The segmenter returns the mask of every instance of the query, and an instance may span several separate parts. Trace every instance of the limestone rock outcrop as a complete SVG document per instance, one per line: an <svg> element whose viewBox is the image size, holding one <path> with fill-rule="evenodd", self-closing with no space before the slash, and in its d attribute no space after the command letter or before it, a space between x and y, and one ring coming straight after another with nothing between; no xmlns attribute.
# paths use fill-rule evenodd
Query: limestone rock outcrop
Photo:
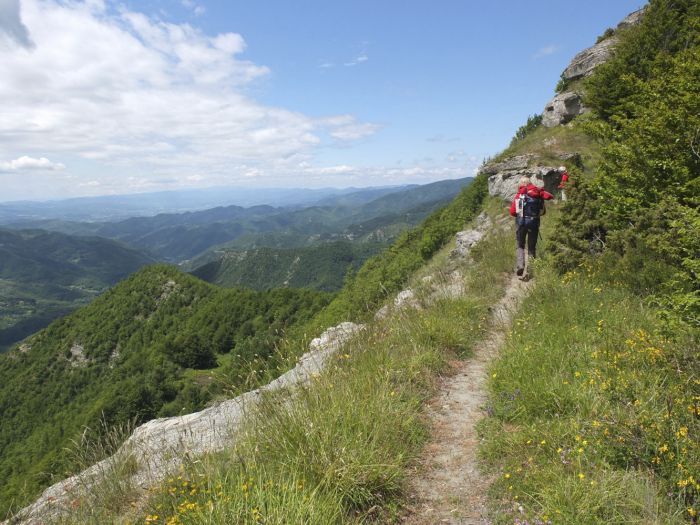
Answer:
<svg viewBox="0 0 700 525"><path fill-rule="evenodd" d="M562 78L569 81L575 80L589 76L598 65L608 60L611 55L613 49L619 40L616 34L612 35L598 42L594 45L578 53L572 60L562 74ZM633 26L637 25L641 22L645 9L643 8L630 14L621 21L617 26L616 31L629 28Z"/></svg>
<svg viewBox="0 0 700 525"><path fill-rule="evenodd" d="M493 175L501 172L519 170L527 168L530 161L535 156L531 154L524 154L526 155L521 155L510 157L500 162L486 164L479 169L480 173L484 173L488 175Z"/></svg>
<svg viewBox="0 0 700 525"><path fill-rule="evenodd" d="M494 196L498 196L509 202L513 199L518 190L519 180L522 176L528 176L533 184L546 190L553 193L556 189L561 180L561 174L556 167L548 166L541 166L521 167L522 161L513 161L514 158L496 164L484 166L481 171L488 174L493 173L488 179L488 186L490 195Z"/></svg>
<svg viewBox="0 0 700 525"><path fill-rule="evenodd" d="M617 29L625 29L639 24L641 21L646 8L645 7L633 12L626 17L618 24Z"/></svg>
<svg viewBox="0 0 700 525"><path fill-rule="evenodd" d="M580 94L575 92L565 92L557 95L545 106L543 114L542 125L546 127L553 127L565 124L569 122L575 117L587 111L586 107L583 104Z"/></svg>
<svg viewBox="0 0 700 525"><path fill-rule="evenodd" d="M456 247L450 254L450 258L462 258L467 257L472 248L479 242L481 241L492 224L492 222L486 213L481 213L476 220L476 228L468 230L461 231L456 234Z"/></svg>
<svg viewBox="0 0 700 525"><path fill-rule="evenodd" d="M608 60L614 47L618 42L618 38L613 35L582 51L575 56L562 74L562 78L566 80L575 80L589 76L597 66Z"/></svg>
<svg viewBox="0 0 700 525"><path fill-rule="evenodd" d="M19 512L13 524L40 524L69 512L71 503L78 495L87 493L93 485L111 474L120 462L134 459L137 466L131 478L132 485L144 488L153 486L175 470L186 457L193 457L221 450L235 442L235 430L242 422L247 410L254 406L263 394L294 388L309 383L311 378L323 370L327 363L352 336L364 329L364 325L345 322L326 331L310 343L310 350L301 357L295 367L263 387L254 390L201 411L186 415L152 420L138 427L114 455L96 464L82 472L47 488L35 502Z"/></svg>
<svg viewBox="0 0 700 525"><path fill-rule="evenodd" d="M619 40L618 36L614 32L612 35L598 42L594 45L582 51L575 56L561 75L564 81L573 81L590 76L596 67L608 60ZM543 114L543 126L552 127L568 123L576 116L585 112L586 108L582 103L580 94L573 92L565 92L557 95L546 105ZM641 9L630 14L618 24L617 31L631 27L640 23L645 9Z"/></svg>

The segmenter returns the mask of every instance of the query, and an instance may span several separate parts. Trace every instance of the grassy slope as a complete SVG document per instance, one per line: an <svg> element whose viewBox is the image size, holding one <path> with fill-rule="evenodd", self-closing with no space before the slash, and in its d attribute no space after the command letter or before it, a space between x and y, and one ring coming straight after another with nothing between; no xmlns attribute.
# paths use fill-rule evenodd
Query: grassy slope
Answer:
<svg viewBox="0 0 700 525"><path fill-rule="evenodd" d="M698 446L689 436L697 435L698 380L683 363L692 359L692 341L679 334L665 334L653 312L627 291L600 286L584 271L561 278L544 258L538 265L536 286L518 318L502 355L491 370L492 416L482 423L484 465L499 474L493 487L492 502L496 523L564 523L568 524L637 523L684 523L695 510L692 501L697 489ZM403 479L427 436L422 405L435 389L435 375L445 371L451 356L468 356L470 346L479 338L488 306L496 301L502 288L502 275L512 264L510 233L489 239L475 254L476 264L467 275L469 298L442 302L422 312L411 311L370 326L292 406L271 397L252 418L236 448L188 464L156 492L143 513L124 513L128 496L109 506L94 504L109 491L96 489L93 500L84 502L68 522L76 523L135 520L140 523L353 523L394 520L402 495ZM412 282L447 265L445 250L414 274ZM557 223L559 210L551 205L544 232L545 244ZM490 210L501 206L489 200Z"/></svg>
<svg viewBox="0 0 700 525"><path fill-rule="evenodd" d="M656 313L628 291L599 284L585 268L560 277L546 260L539 266L536 288L523 307L501 356L492 367L490 384L493 416L482 423L484 461L499 475L491 493L497 523L513 523L516 518L531 523L602 524L661 524L684 523L697 509L700 463L700 447L694 438L700 430L699 408L700 383L692 338L686 333L667 333Z"/></svg>
<svg viewBox="0 0 700 525"><path fill-rule="evenodd" d="M489 307L499 299L511 261L509 231L489 239L473 252L475 263L465 270L466 298L441 301L422 311L405 310L383 321L370 322L367 330L346 347L333 366L322 373L310 387L302 392L293 405L283 403L271 396L251 418L237 445L231 450L186 464L179 476L172 477L154 495L146 512L136 517L137 522L156 523L359 523L371 519L392 519L407 471L428 435L422 405L434 390L436 375L446 370L450 358L468 356L472 344L482 335ZM103 488L92 491L97 500L86 501L68 522L75 523L97 523L133 519L123 514L117 519L107 505L94 504L109 499L105 495L115 483L113 478ZM423 276L429 273L441 278L455 268L445 248L413 276L409 283L420 291ZM128 499L120 502L128 509Z"/></svg>
<svg viewBox="0 0 700 525"><path fill-rule="evenodd" d="M669 332L655 312L629 291L597 284L597 278L584 267L561 278L546 258L538 264L536 286L491 373L491 417L482 423L484 463L499 474L493 488L492 501L496 523L696 523L700 453L698 449L700 386L697 364L697 333ZM492 240L477 259L481 286L474 287L469 300L446 303L373 328L291 407L272 402L262 408L236 450L186 466L180 476L168 481L138 521L169 523L327 523L390 520L407 466L425 438L420 405L430 393L434 374L444 369L451 350L461 350L478 337L484 305L494 300L488 279L498 280L491 270L509 268L511 244L505 237ZM430 257L429 221L362 269L362 276L345 289L330 308L317 318L316 329L351 316L362 320L387 297L374 286L373 281L386 282L393 290ZM547 130L540 128L502 154L536 153L540 162L555 163L559 152L581 151L585 167L574 176L592 174L601 159L595 144L580 133L580 119L574 125ZM106 519L96 506L87 506L77 521ZM551 205L544 236L547 240L557 223L557 208ZM447 234L440 220L433 218L440 240Z"/></svg>

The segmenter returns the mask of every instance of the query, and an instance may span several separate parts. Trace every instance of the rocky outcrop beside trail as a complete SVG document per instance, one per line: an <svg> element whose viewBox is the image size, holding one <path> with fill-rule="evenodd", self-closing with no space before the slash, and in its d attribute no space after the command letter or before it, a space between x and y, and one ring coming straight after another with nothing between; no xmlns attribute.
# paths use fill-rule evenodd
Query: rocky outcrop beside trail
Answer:
<svg viewBox="0 0 700 525"><path fill-rule="evenodd" d="M546 105L543 114L542 125L546 127L553 127L565 124L571 121L575 117L588 111L588 110L583 104L582 99L580 94L575 92L566 92L557 95Z"/></svg>
<svg viewBox="0 0 700 525"><path fill-rule="evenodd" d="M311 341L309 351L301 357L295 367L268 384L262 387L198 412L182 416L152 420L138 427L115 455L104 460L77 475L62 481L46 489L36 502L22 510L12 519L11 524L39 524L69 513L74 500L90 492L91 487L112 473L119 462L134 461L137 466L131 478L132 485L146 488L155 485L177 469L185 457L193 457L221 450L235 442L235 430L242 422L247 410L254 406L263 394L299 387L310 382L311 378L320 372L348 339L363 329L364 325L345 322L327 330L318 338Z"/></svg>
<svg viewBox="0 0 700 525"><path fill-rule="evenodd" d="M456 235L456 246L450 254L451 259L460 258L466 258L474 246L483 239L489 229L492 225L492 220L483 212L476 218L476 227L473 229L460 231Z"/></svg>
<svg viewBox="0 0 700 525"><path fill-rule="evenodd" d="M561 76L564 81L570 82L590 76L596 67L608 60L619 40L614 31L613 34L577 54L563 72ZM542 124L547 127L552 127L568 123L575 117L587 111L582 101L581 95L577 92L569 91L557 95L545 105ZM629 28L640 23L645 9L641 9L630 14L618 24L616 31Z"/></svg>
<svg viewBox="0 0 700 525"><path fill-rule="evenodd" d="M643 15L645 11L646 7L643 8L631 13L620 22L617 27L617 30L624 29L637 25L641 22Z"/></svg>
<svg viewBox="0 0 700 525"><path fill-rule="evenodd" d="M609 59L614 47L618 42L618 38L613 35L584 50L577 54L562 74L563 79L571 81L590 76L595 68Z"/></svg>
<svg viewBox="0 0 700 525"><path fill-rule="evenodd" d="M525 176L530 178L533 184L553 193L556 189L561 180L561 174L556 167L538 165L528 167L528 162L534 157L530 155L523 155L510 158L498 163L488 164L481 168L480 172L490 175L488 179L488 186L490 195L500 197L507 201L511 201L517 193L520 177Z"/></svg>
<svg viewBox="0 0 700 525"><path fill-rule="evenodd" d="M562 74L563 79L570 81L590 76L595 68L609 59L615 46L616 46L619 40L617 35L617 31L623 30L639 24L641 22L645 9L643 8L630 14L621 21L617 26L615 32L610 36L601 40L594 45L582 51L575 56Z"/></svg>
<svg viewBox="0 0 700 525"><path fill-rule="evenodd" d="M483 212L477 217L474 228L461 231L456 234L456 246L450 253L451 262L448 266L448 271L428 275L422 278L421 283L415 288L407 288L399 292L392 301L376 312L375 320L385 319L393 312L410 309L418 310L440 299L455 299L464 295L465 291L463 274L455 262L467 260L473 247L481 241L494 226L493 222L487 214Z"/></svg>

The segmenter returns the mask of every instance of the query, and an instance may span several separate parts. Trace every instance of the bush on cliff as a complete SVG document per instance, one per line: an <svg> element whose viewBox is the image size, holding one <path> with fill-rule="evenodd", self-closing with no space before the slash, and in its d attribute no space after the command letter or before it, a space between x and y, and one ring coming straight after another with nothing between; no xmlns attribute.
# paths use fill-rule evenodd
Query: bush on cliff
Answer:
<svg viewBox="0 0 700 525"><path fill-rule="evenodd" d="M599 269L608 275L610 281L624 283L636 292L653 297L674 319L697 326L700 322L700 288L698 255L700 248L700 100L700 3L689 1L656 0L649 4L641 25L626 32L613 59L599 67L588 83L588 103L599 117L586 127L603 145L603 161L595 177L581 181L573 191L556 238L559 244L555 249L558 265L564 270L573 269L594 254Z"/></svg>

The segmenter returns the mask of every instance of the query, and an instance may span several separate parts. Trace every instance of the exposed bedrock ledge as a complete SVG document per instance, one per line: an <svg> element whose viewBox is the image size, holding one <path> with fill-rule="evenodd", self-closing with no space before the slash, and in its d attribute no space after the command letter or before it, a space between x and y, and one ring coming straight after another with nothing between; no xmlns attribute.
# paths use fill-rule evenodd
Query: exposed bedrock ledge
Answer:
<svg viewBox="0 0 700 525"><path fill-rule="evenodd" d="M565 124L571 121L575 117L588 111L588 110L583 104L581 95L575 92L567 92L556 95L545 107L543 114L542 125L546 127L553 127Z"/></svg>
<svg viewBox="0 0 700 525"><path fill-rule="evenodd" d="M155 485L177 469L185 457L193 457L221 450L234 443L236 428L240 426L247 410L255 404L263 393L298 387L310 382L311 378L320 372L348 339L358 332L364 329L364 325L345 322L327 330L318 338L311 341L310 350L301 357L295 367L268 384L262 387L198 412L182 416L152 420L138 427L114 455L96 464L82 472L47 488L35 502L18 513L17 518L2 523L38 525L54 517L70 513L72 500L86 493L118 464L129 459L136 461L137 468L131 478L132 485L146 488Z"/></svg>
<svg viewBox="0 0 700 525"><path fill-rule="evenodd" d="M561 174L556 167L548 166L532 166L528 167L515 169L503 169L490 176L488 180L488 186L490 195L500 197L507 201L511 201L515 196L517 192L520 178L526 176L530 178L532 183L548 191L554 193L561 180ZM506 162L498 163L503 166Z"/></svg>

